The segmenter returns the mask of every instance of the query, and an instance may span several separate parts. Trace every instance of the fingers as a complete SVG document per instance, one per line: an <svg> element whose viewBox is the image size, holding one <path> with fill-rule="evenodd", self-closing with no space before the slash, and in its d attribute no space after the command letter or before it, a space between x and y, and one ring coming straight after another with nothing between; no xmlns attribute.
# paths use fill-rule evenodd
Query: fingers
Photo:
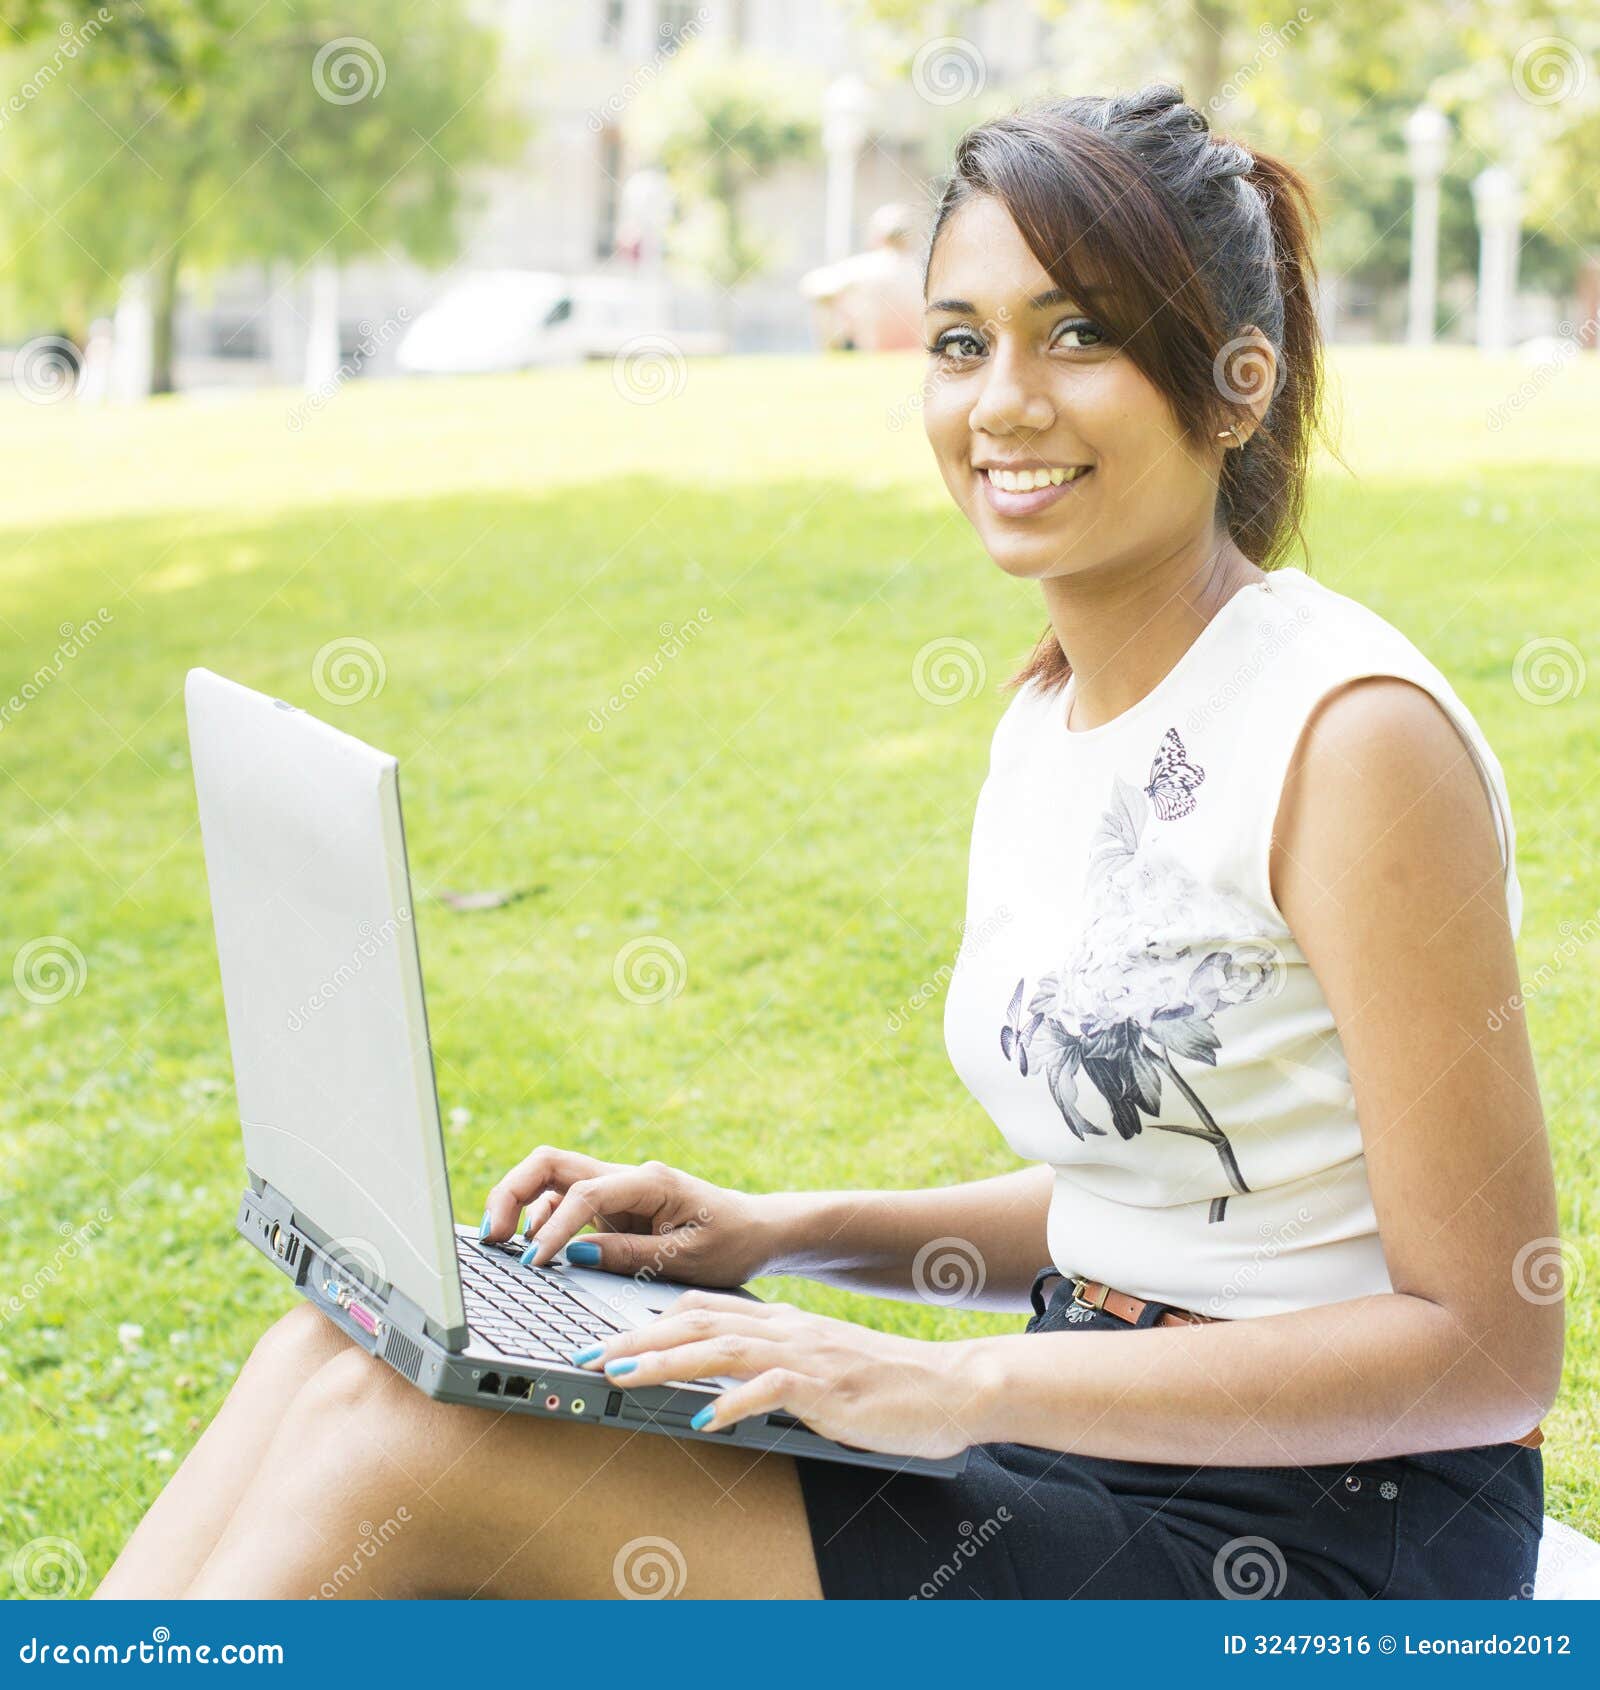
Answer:
<svg viewBox="0 0 1600 1690"><path fill-rule="evenodd" d="M683 1228L667 1233L597 1230L567 1244L568 1260L574 1265L594 1268L624 1277L648 1273L652 1277L670 1281L675 1277L674 1266L685 1276L693 1273L693 1258L688 1252L693 1229ZM531 1209L527 1235L531 1239L549 1219L558 1200L550 1194L552 1208L534 1219ZM523 1263L532 1263L534 1256L524 1252Z"/></svg>
<svg viewBox="0 0 1600 1690"><path fill-rule="evenodd" d="M630 1388L635 1388L723 1376L745 1379L777 1367L782 1355L780 1346L769 1338L749 1334L727 1333L708 1340L679 1345L668 1351L647 1350L633 1355L605 1357L604 1378Z"/></svg>
<svg viewBox="0 0 1600 1690"><path fill-rule="evenodd" d="M660 1208L668 1193L662 1174L652 1169L638 1167L608 1170L584 1177L571 1184L549 1218L545 1220L531 1239L533 1250L522 1259L530 1265L544 1265L564 1244L599 1215L607 1213L651 1214ZM584 1240L585 1245L601 1246L601 1239ZM594 1265L586 1259L579 1265Z"/></svg>
<svg viewBox="0 0 1600 1690"><path fill-rule="evenodd" d="M603 1345L582 1353L587 1358L580 1364L594 1371L610 1370L613 1362L653 1353L675 1358L682 1350L717 1342L760 1338L766 1341L774 1341L770 1324L735 1313L715 1314L705 1311L694 1311L684 1314L672 1313L639 1328L617 1334ZM682 1363L673 1358L674 1377L683 1378Z"/></svg>
<svg viewBox="0 0 1600 1690"><path fill-rule="evenodd" d="M691 1423L699 1431L719 1431L744 1419L781 1411L805 1422L820 1401L823 1388L818 1380L781 1366L770 1368L744 1383L728 1389L695 1415Z"/></svg>
<svg viewBox="0 0 1600 1690"><path fill-rule="evenodd" d="M613 1166L582 1154L549 1147L539 1147L505 1175L489 1192L480 1236L490 1241L503 1241L514 1233L523 1207L551 1189L562 1194L578 1181L595 1177Z"/></svg>

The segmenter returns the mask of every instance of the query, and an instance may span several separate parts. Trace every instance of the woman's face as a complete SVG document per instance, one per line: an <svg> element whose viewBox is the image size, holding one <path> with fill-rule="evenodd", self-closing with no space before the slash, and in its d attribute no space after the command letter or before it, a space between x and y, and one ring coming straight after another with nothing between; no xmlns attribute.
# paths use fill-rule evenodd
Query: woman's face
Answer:
<svg viewBox="0 0 1600 1690"><path fill-rule="evenodd" d="M939 235L929 273L926 341L931 351L924 422L946 485L996 563L1011 576L1039 580L1084 572L1128 556L1160 556L1211 534L1222 449L1208 459L1197 457L1162 395L1074 302L1061 293L999 201L979 195L954 212Z"/></svg>

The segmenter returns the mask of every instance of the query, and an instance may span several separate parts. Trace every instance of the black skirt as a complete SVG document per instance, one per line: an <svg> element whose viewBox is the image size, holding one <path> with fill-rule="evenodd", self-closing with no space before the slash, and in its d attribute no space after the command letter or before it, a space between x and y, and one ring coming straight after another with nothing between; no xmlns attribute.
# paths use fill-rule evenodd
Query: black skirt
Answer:
<svg viewBox="0 0 1600 1690"><path fill-rule="evenodd" d="M963 1475L935 1478L805 1460L797 1462L823 1591L827 1598L1531 1598L1543 1517L1542 1460L1537 1450L1506 1444L1341 1465L1264 1468L1187 1467L1086 1457L1017 1444L975 1446ZM1036 1282L1030 1332L1135 1330L1120 1319L1073 1304L1070 1282L1059 1280L1046 1303L1040 1287L1055 1271L1047 1268Z"/></svg>

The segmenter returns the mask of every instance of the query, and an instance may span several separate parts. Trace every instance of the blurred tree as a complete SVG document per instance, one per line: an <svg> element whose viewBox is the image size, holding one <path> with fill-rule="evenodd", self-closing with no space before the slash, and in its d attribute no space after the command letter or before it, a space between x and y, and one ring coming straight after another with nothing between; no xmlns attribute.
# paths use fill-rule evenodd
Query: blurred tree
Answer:
<svg viewBox="0 0 1600 1690"><path fill-rule="evenodd" d="M1600 10L1592 0L1343 0L1336 8L1256 0L1030 0L1029 8L1051 25L1046 62L1023 80L988 86L964 107L935 110L944 131L1037 96L1111 91L1158 77L1176 79L1217 130L1284 155L1312 178L1323 213L1322 262L1326 274L1353 276L1381 290L1402 283L1408 269L1411 191L1402 125L1417 105L1428 99L1451 117L1456 128L1442 187L1441 273L1471 274L1478 259L1470 181L1490 163L1505 163L1519 171L1529 198L1521 270L1527 280L1565 288L1600 243ZM896 70L905 75L920 44L944 35L984 35L986 0L853 0L855 11L876 37L895 44Z"/></svg>
<svg viewBox="0 0 1600 1690"><path fill-rule="evenodd" d="M172 322L181 272L197 276L252 260L337 261L379 253L442 264L454 255L470 167L511 156L522 140L518 123L496 100L499 34L470 20L467 0L435 0L398 18L384 0L297 0L293 8L251 0L123 0L97 8L45 0L0 0L0 18L17 39L0 71L0 167L0 299L13 322L63 328L79 341L91 317L110 310L126 277L148 276L154 314L156 391L171 388Z"/></svg>
<svg viewBox="0 0 1600 1690"><path fill-rule="evenodd" d="M754 231L747 225L745 201L748 191L784 163L812 156L817 145L821 89L805 87L793 71L772 66L749 54L729 54L698 44L680 52L626 120L630 142L642 157L658 162L668 175L677 203L676 221L669 237L669 250L677 260L708 278L721 290L720 311L728 318L731 289L767 267L772 255L772 234Z"/></svg>

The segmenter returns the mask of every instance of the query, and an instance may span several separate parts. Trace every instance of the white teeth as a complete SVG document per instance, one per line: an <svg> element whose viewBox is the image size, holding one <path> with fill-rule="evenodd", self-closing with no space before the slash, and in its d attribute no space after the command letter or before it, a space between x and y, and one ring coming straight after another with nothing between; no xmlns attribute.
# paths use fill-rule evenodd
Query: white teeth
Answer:
<svg viewBox="0 0 1600 1690"><path fill-rule="evenodd" d="M1007 492L1022 493L1075 481L1086 472L1086 467L1081 466L1069 469L1060 467L1045 469L1015 471L992 467L987 473L994 485Z"/></svg>

